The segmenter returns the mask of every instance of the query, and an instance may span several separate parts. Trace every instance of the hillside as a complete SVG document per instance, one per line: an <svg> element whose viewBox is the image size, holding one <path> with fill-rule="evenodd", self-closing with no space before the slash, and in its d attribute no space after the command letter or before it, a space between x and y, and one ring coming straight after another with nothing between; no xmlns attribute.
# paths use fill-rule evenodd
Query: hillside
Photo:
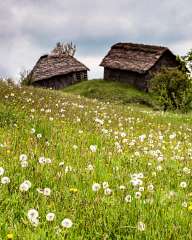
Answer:
<svg viewBox="0 0 192 240"><path fill-rule="evenodd" d="M0 192L0 239L12 239L27 240L48 239L52 240L61 239L151 239L155 240L170 239L181 239L190 240L192 235L192 195L191 191L192 159L192 116L159 112L120 104L124 97L117 103L104 102L73 95L69 92L80 94L86 90L86 85L90 82L84 82L78 91L78 84L66 89L67 92L9 86L0 83ZM125 91L119 86L115 95L121 97L119 91ZM101 82L94 82L94 87L98 84L106 84ZM134 90L132 95L139 94L144 95ZM109 84L104 88L107 95ZM110 87L115 91L113 83Z"/></svg>
<svg viewBox="0 0 192 240"><path fill-rule="evenodd" d="M130 85L112 81L96 80L90 80L88 81L84 81L77 84L72 85L68 87L63 90L65 92L83 96L89 98L101 100L106 102L110 102L124 104L139 104L147 106L153 106L152 101L152 96L142 91L140 91Z"/></svg>

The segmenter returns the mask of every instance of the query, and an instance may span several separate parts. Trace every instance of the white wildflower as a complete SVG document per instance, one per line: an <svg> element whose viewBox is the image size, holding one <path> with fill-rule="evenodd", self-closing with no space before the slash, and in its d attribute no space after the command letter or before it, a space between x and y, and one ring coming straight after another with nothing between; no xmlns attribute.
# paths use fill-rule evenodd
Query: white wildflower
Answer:
<svg viewBox="0 0 192 240"><path fill-rule="evenodd" d="M98 183L94 183L92 186L92 190L95 192L99 191L101 187L102 186Z"/></svg>
<svg viewBox="0 0 192 240"><path fill-rule="evenodd" d="M55 217L55 214L53 213L48 213L46 216L46 220L50 222L51 221L53 221Z"/></svg>
<svg viewBox="0 0 192 240"><path fill-rule="evenodd" d="M34 134L36 130L34 129L36 128L32 128L31 131L32 134Z"/></svg>
<svg viewBox="0 0 192 240"><path fill-rule="evenodd" d="M65 228L71 228L73 224L73 223L70 219L66 218L61 222L61 226Z"/></svg>
<svg viewBox="0 0 192 240"><path fill-rule="evenodd" d="M40 157L38 161L39 161L40 164L45 164L46 162L46 158L44 157Z"/></svg>
<svg viewBox="0 0 192 240"><path fill-rule="evenodd" d="M191 172L191 171L188 167L184 167L183 170L184 173L186 174L190 174Z"/></svg>
<svg viewBox="0 0 192 240"><path fill-rule="evenodd" d="M95 145L90 145L90 148L91 152L96 152L97 150L97 146Z"/></svg>
<svg viewBox="0 0 192 240"><path fill-rule="evenodd" d="M144 231L145 229L145 224L144 223L140 221L139 223L138 221L137 228L139 231Z"/></svg>
<svg viewBox="0 0 192 240"><path fill-rule="evenodd" d="M91 164L90 163L87 167L88 172L89 171L93 171L94 170L94 166Z"/></svg>
<svg viewBox="0 0 192 240"><path fill-rule="evenodd" d="M141 192L135 192L135 197L136 199L140 199L142 195Z"/></svg>
<svg viewBox="0 0 192 240"><path fill-rule="evenodd" d="M102 183L103 189L105 189L109 187L109 186L108 182L104 182Z"/></svg>
<svg viewBox="0 0 192 240"><path fill-rule="evenodd" d="M21 167L24 168L28 167L28 162L26 161L21 161Z"/></svg>
<svg viewBox="0 0 192 240"><path fill-rule="evenodd" d="M126 186L122 185L120 185L119 188L121 190L125 190L126 188Z"/></svg>
<svg viewBox="0 0 192 240"><path fill-rule="evenodd" d="M29 180L25 180L23 183L22 182L19 188L19 189L21 192L25 192L29 190L31 187L31 182Z"/></svg>
<svg viewBox="0 0 192 240"><path fill-rule="evenodd" d="M147 189L149 192L153 192L154 191L154 187L153 184L149 184L147 187Z"/></svg>
<svg viewBox="0 0 192 240"><path fill-rule="evenodd" d="M38 218L39 216L39 214L37 210L35 209L31 209L29 210L27 215L29 220Z"/></svg>
<svg viewBox="0 0 192 240"><path fill-rule="evenodd" d="M125 200L126 201L124 202L131 203L132 199L131 195L126 195Z"/></svg>
<svg viewBox="0 0 192 240"><path fill-rule="evenodd" d="M51 193L51 189L49 188L44 188L43 192L44 196L50 196Z"/></svg>
<svg viewBox="0 0 192 240"><path fill-rule="evenodd" d="M42 134L40 133L38 134L37 135L38 140L39 139L42 138Z"/></svg>
<svg viewBox="0 0 192 240"><path fill-rule="evenodd" d="M10 178L6 176L1 178L1 183L4 184L9 184L10 182Z"/></svg>
<svg viewBox="0 0 192 240"><path fill-rule="evenodd" d="M104 194L108 196L112 195L112 190L109 188L105 188L104 193Z"/></svg>
<svg viewBox="0 0 192 240"><path fill-rule="evenodd" d="M22 161L27 161L28 158L26 154L21 154L19 158L21 162Z"/></svg>
<svg viewBox="0 0 192 240"><path fill-rule="evenodd" d="M180 183L180 187L182 188L186 188L187 187L187 183L183 181L183 182Z"/></svg>
<svg viewBox="0 0 192 240"><path fill-rule="evenodd" d="M183 202L182 205L182 207L187 208L188 206L187 202Z"/></svg>

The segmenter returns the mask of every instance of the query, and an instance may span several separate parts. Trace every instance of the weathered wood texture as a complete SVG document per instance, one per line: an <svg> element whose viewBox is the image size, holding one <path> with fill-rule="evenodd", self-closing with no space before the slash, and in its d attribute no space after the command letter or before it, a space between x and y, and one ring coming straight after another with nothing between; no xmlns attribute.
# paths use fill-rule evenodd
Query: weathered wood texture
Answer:
<svg viewBox="0 0 192 240"><path fill-rule="evenodd" d="M56 89L63 88L74 83L87 79L87 72L89 69L75 58L74 57L67 54L61 53L58 50L58 53L52 52L51 54L42 56L38 61L30 74L31 76L31 84L34 86L52 88Z"/></svg>
<svg viewBox="0 0 192 240"><path fill-rule="evenodd" d="M142 90L147 90L149 86L149 81L153 75L157 72L163 67L175 67L179 66L179 62L176 59L176 57L168 48L164 47L155 46L139 44L125 43L118 43L113 46L100 65L104 67L104 80L112 80L129 83Z"/></svg>
<svg viewBox="0 0 192 240"><path fill-rule="evenodd" d="M79 72L71 73L68 74L56 76L50 78L37 81L33 82L33 84L32 85L36 87L50 88L55 89L61 89L73 84L77 83L84 80L87 80L87 71L83 71Z"/></svg>

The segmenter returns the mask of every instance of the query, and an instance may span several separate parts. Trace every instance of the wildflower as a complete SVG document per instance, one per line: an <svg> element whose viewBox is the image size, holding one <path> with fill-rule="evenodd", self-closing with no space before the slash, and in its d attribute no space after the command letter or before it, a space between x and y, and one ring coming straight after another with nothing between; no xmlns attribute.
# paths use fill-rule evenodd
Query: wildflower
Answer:
<svg viewBox="0 0 192 240"><path fill-rule="evenodd" d="M154 187L153 184L149 184L147 187L147 189L149 192L153 192L154 191Z"/></svg>
<svg viewBox="0 0 192 240"><path fill-rule="evenodd" d="M64 166L64 162L60 162L59 165L60 167Z"/></svg>
<svg viewBox="0 0 192 240"><path fill-rule="evenodd" d="M131 203L132 199L131 195L127 195L125 198L125 202L130 203Z"/></svg>
<svg viewBox="0 0 192 240"><path fill-rule="evenodd" d="M192 204L188 207L188 211L192 211Z"/></svg>
<svg viewBox="0 0 192 240"><path fill-rule="evenodd" d="M26 161L21 161L21 167L24 168L28 167L28 162Z"/></svg>
<svg viewBox="0 0 192 240"><path fill-rule="evenodd" d="M187 208L188 205L187 202L183 202L182 205L182 207Z"/></svg>
<svg viewBox="0 0 192 240"><path fill-rule="evenodd" d="M38 218L34 218L30 220L31 224L36 227L37 227L39 223L39 219Z"/></svg>
<svg viewBox="0 0 192 240"><path fill-rule="evenodd" d="M97 146L95 145L90 145L90 148L91 152L96 152L97 150Z"/></svg>
<svg viewBox="0 0 192 240"><path fill-rule="evenodd" d="M67 173L72 171L72 167L70 166L66 166L65 169L65 173Z"/></svg>
<svg viewBox="0 0 192 240"><path fill-rule="evenodd" d="M32 128L31 131L32 134L34 134L36 130L34 129L36 128Z"/></svg>
<svg viewBox="0 0 192 240"><path fill-rule="evenodd" d="M61 226L65 228L71 228L73 224L73 223L70 219L66 218L61 222Z"/></svg>
<svg viewBox="0 0 192 240"><path fill-rule="evenodd" d="M103 189L105 189L109 187L109 186L108 182L103 182L102 187L103 185Z"/></svg>
<svg viewBox="0 0 192 240"><path fill-rule="evenodd" d="M176 137L176 133L175 132L169 136L170 141L171 140L175 138Z"/></svg>
<svg viewBox="0 0 192 240"><path fill-rule="evenodd" d="M53 221L55 217L55 214L53 213L48 213L46 216L46 220L50 222L51 221Z"/></svg>
<svg viewBox="0 0 192 240"><path fill-rule="evenodd" d="M36 218L40 217L39 216L39 214L37 210L35 209L31 209L29 210L27 215L29 219Z"/></svg>
<svg viewBox="0 0 192 240"><path fill-rule="evenodd" d="M91 164L90 163L87 167L88 172L89 171L93 171L94 169L93 165Z"/></svg>
<svg viewBox="0 0 192 240"><path fill-rule="evenodd" d="M27 161L28 158L26 154L21 154L19 158L21 162L22 161Z"/></svg>
<svg viewBox="0 0 192 240"><path fill-rule="evenodd" d="M40 157L38 161L39 161L40 164L45 164L46 162L46 158L44 157Z"/></svg>
<svg viewBox="0 0 192 240"><path fill-rule="evenodd" d="M126 186L122 185L120 185L119 188L121 190L125 190L126 188Z"/></svg>
<svg viewBox="0 0 192 240"><path fill-rule="evenodd" d="M145 224L144 223L140 221L139 223L138 221L137 228L139 231L144 231L145 229Z"/></svg>
<svg viewBox="0 0 192 240"><path fill-rule="evenodd" d="M143 135L139 136L139 140L142 142L145 140L146 136L144 133Z"/></svg>
<svg viewBox="0 0 192 240"><path fill-rule="evenodd" d="M50 196L51 193L51 189L49 188L44 188L43 192L44 196Z"/></svg>
<svg viewBox="0 0 192 240"><path fill-rule="evenodd" d="M45 163L50 164L52 163L52 160L50 158L46 158L45 161Z"/></svg>
<svg viewBox="0 0 192 240"><path fill-rule="evenodd" d="M182 188L186 188L187 187L187 183L183 181L183 182L180 183L180 187Z"/></svg>
<svg viewBox="0 0 192 240"><path fill-rule="evenodd" d="M0 176L2 176L3 175L5 171L3 167L0 167Z"/></svg>
<svg viewBox="0 0 192 240"><path fill-rule="evenodd" d="M141 192L135 192L135 197L136 199L140 199L142 195Z"/></svg>
<svg viewBox="0 0 192 240"><path fill-rule="evenodd" d="M42 138L42 134L40 133L38 134L37 135L38 140L39 139Z"/></svg>
<svg viewBox="0 0 192 240"><path fill-rule="evenodd" d="M7 240L12 240L13 239L13 235L14 234L10 233L8 234L7 235Z"/></svg>
<svg viewBox="0 0 192 240"><path fill-rule="evenodd" d="M140 179L133 179L129 182L135 187L135 186L139 186L143 184L143 181Z"/></svg>
<svg viewBox="0 0 192 240"><path fill-rule="evenodd" d="M78 191L78 189L76 188L70 188L69 192L70 191L72 193L77 193Z"/></svg>
<svg viewBox="0 0 192 240"><path fill-rule="evenodd" d="M92 190L95 192L99 191L101 187L102 186L98 183L94 183L92 186Z"/></svg>
<svg viewBox="0 0 192 240"><path fill-rule="evenodd" d="M186 174L190 174L191 172L191 171L188 167L184 167L183 170L184 173Z"/></svg>
<svg viewBox="0 0 192 240"><path fill-rule="evenodd" d="M25 192L29 190L31 187L31 182L27 180L25 181L20 185L19 189L21 192Z"/></svg>
<svg viewBox="0 0 192 240"><path fill-rule="evenodd" d="M5 176L6 177L2 177L1 179L1 183L4 184L9 184L10 182L10 178Z"/></svg>
<svg viewBox="0 0 192 240"><path fill-rule="evenodd" d="M112 195L112 190L109 188L105 188L104 193L104 194L108 196Z"/></svg>
<svg viewBox="0 0 192 240"><path fill-rule="evenodd" d="M77 145L73 145L73 149L76 150L78 149L78 146Z"/></svg>

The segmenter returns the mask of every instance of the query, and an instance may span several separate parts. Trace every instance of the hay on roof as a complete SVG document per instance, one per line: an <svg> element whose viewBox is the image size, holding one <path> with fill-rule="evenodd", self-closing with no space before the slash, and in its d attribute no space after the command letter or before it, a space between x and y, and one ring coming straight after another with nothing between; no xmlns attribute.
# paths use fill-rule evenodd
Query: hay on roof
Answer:
<svg viewBox="0 0 192 240"><path fill-rule="evenodd" d="M55 55L51 54L49 55L45 55L40 58L32 71L32 82L33 82L45 79L49 79L49 78L74 72L85 71L89 70L85 65L80 62L75 58L71 56L63 54L57 54Z"/></svg>
<svg viewBox="0 0 192 240"><path fill-rule="evenodd" d="M165 52L169 51L171 55L172 54L170 50L168 48L164 47L157 46L151 45L138 44L128 43L117 43L111 47L111 49L101 63L100 66L116 69L127 70L136 72L141 73L148 71L151 67L155 65L155 64Z"/></svg>

